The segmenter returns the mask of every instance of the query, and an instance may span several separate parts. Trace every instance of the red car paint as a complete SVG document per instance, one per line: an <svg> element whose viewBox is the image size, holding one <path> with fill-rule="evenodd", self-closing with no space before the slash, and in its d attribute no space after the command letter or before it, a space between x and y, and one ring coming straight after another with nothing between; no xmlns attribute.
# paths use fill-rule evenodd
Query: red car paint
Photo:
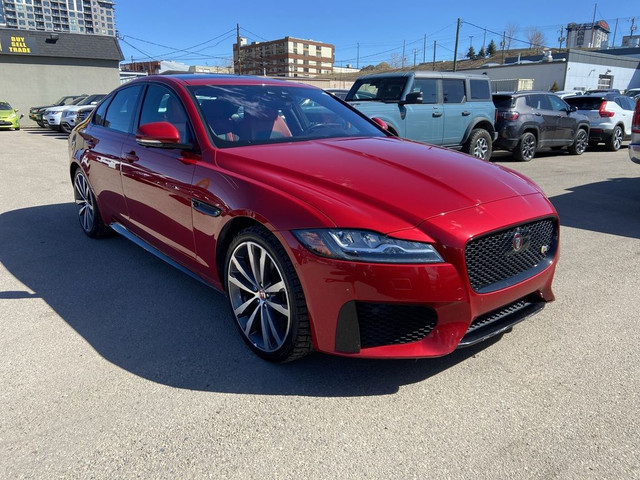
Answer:
<svg viewBox="0 0 640 480"><path fill-rule="evenodd" d="M354 111L350 112L372 126L370 134L233 145L213 138L197 102L203 102L194 92L197 87L271 86L316 90L307 86L251 77L185 75L150 77L133 81L114 92L102 103L106 105L120 89L141 86L137 107L131 109L131 127L124 133L95 122L101 107L70 135L71 176L79 167L88 178L105 225L119 225L219 290L225 290L223 262L229 245L228 227L237 223L262 225L279 241L294 267L306 299L315 350L348 356L397 358L440 356L456 349L474 319L525 297L547 302L554 299L551 286L557 259L558 214L534 182L508 169L460 153L386 135L380 127ZM490 292L480 293L470 286L464 252L469 240L543 219L551 219L555 227L555 246L546 264L520 279ZM330 228L371 230L394 238L431 244L444 261L430 264L377 263L342 260L320 256L299 242L294 230ZM438 317L433 331L415 342L341 349L339 317L346 305L352 302L397 306L428 306ZM193 147L157 148L140 145L135 137L176 142L165 122L140 128L140 102L147 84L164 85L181 101L193 131Z"/></svg>

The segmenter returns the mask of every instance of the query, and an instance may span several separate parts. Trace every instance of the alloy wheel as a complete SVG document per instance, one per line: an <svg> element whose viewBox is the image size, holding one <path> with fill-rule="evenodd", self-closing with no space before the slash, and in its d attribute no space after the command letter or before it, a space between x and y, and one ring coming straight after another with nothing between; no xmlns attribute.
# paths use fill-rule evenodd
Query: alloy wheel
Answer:
<svg viewBox="0 0 640 480"><path fill-rule="evenodd" d="M481 137L476 141L473 150L473 156L482 159L487 159L487 154L489 150L489 145L485 138Z"/></svg>
<svg viewBox="0 0 640 480"><path fill-rule="evenodd" d="M81 226L85 232L92 232L95 228L95 211L94 198L87 180L81 172L75 176L74 183L75 202L78 209L78 215Z"/></svg>
<svg viewBox="0 0 640 480"><path fill-rule="evenodd" d="M274 352L283 346L289 333L292 315L289 296L283 274L275 260L264 247L253 241L244 241L237 246L230 256L227 275L228 294L236 321L247 340L257 349L266 353Z"/></svg>

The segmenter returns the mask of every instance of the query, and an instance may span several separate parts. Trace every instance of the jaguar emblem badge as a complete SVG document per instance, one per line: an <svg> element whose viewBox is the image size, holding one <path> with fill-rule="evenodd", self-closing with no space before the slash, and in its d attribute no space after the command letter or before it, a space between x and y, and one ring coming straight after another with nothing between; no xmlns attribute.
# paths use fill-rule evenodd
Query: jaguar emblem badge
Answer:
<svg viewBox="0 0 640 480"><path fill-rule="evenodd" d="M516 232L513 237L512 241L513 251L518 253L521 249L524 243L524 239L521 233L517 232Z"/></svg>

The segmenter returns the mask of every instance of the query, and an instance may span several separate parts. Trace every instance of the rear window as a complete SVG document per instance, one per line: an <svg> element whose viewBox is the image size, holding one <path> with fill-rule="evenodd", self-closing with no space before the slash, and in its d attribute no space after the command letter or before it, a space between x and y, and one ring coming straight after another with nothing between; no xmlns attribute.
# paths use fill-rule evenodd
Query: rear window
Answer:
<svg viewBox="0 0 640 480"><path fill-rule="evenodd" d="M596 97L576 96L578 97L567 97L564 99L569 105L574 106L579 110L599 110L601 104L604 98Z"/></svg>
<svg viewBox="0 0 640 480"><path fill-rule="evenodd" d="M497 109L509 109L515 107L515 100L513 97L506 95L493 95L493 102Z"/></svg>

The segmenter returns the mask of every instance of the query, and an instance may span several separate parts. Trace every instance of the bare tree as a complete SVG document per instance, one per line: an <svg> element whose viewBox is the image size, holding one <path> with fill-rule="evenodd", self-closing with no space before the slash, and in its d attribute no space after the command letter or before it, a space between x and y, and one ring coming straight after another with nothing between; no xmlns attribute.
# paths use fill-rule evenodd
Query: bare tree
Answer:
<svg viewBox="0 0 640 480"><path fill-rule="evenodd" d="M544 46L545 42L545 38L543 33L537 29L533 28L528 31L527 35L529 43L529 48L540 48Z"/></svg>
<svg viewBox="0 0 640 480"><path fill-rule="evenodd" d="M505 29L506 41L506 50L510 50L512 41L519 28L517 24L513 23L508 23Z"/></svg>

